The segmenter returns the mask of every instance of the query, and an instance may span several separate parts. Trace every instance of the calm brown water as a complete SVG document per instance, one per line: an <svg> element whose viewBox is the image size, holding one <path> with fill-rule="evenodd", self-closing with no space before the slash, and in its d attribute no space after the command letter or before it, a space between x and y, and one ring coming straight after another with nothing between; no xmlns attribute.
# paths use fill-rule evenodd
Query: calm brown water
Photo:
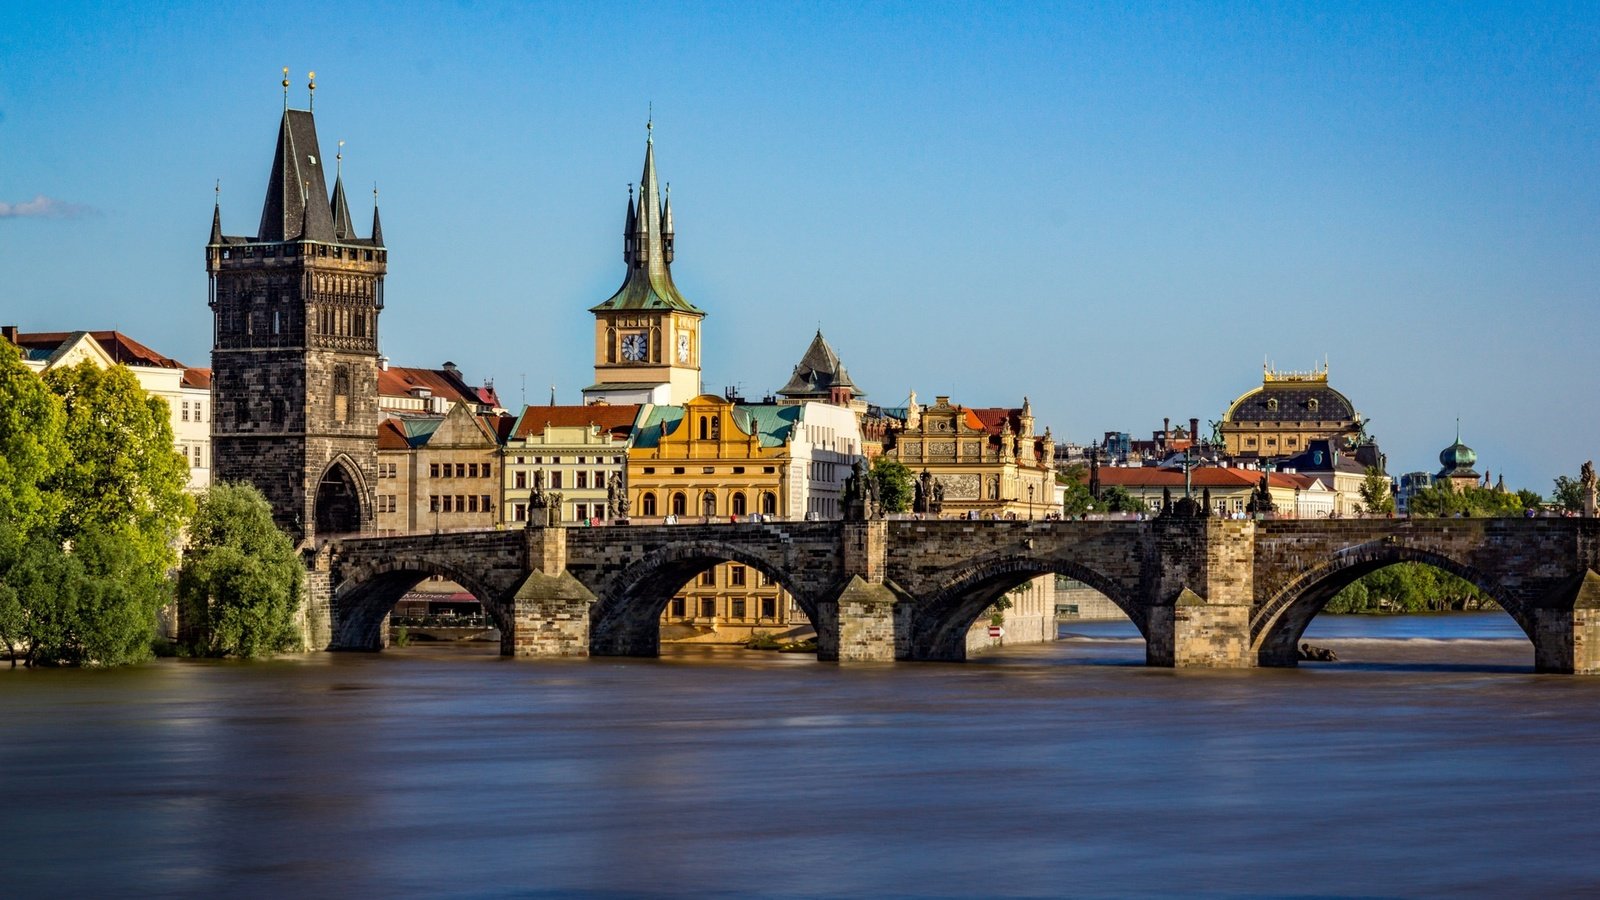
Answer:
<svg viewBox="0 0 1600 900"><path fill-rule="evenodd" d="M1308 636L1352 661L1286 671L1178 672L1140 668L1143 647L1112 625L1068 628L1095 637L1003 651L971 664L840 668L801 657L689 650L661 661L604 660L531 664L450 648L414 648L377 655L319 655L261 664L162 662L118 672L0 671L0 799L0 891L13 896L239 895L692 896L1418 895L1591 893L1600 890L1600 680L1526 675L1532 652L1501 616L1317 621Z"/></svg>

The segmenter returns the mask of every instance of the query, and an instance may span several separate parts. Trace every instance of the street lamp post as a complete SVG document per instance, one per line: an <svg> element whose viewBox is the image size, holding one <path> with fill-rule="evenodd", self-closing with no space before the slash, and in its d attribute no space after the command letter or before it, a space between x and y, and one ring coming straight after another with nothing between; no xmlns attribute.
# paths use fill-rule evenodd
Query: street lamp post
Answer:
<svg viewBox="0 0 1600 900"><path fill-rule="evenodd" d="M1033 512L1033 500L1035 492L1035 485L1029 484L1027 489L1029 498L1029 520L1032 521L1034 517Z"/></svg>

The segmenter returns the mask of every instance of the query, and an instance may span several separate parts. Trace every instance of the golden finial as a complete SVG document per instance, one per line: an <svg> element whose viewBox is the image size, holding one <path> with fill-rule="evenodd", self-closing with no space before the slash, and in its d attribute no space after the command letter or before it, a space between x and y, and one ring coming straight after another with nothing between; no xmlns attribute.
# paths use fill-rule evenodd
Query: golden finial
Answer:
<svg viewBox="0 0 1600 900"><path fill-rule="evenodd" d="M308 111L314 110L314 92L316 87L315 80L316 75L314 71L308 72Z"/></svg>
<svg viewBox="0 0 1600 900"><path fill-rule="evenodd" d="M286 66L282 68L283 81L282 81L284 109L287 110L289 82L288 74L290 69Z"/></svg>

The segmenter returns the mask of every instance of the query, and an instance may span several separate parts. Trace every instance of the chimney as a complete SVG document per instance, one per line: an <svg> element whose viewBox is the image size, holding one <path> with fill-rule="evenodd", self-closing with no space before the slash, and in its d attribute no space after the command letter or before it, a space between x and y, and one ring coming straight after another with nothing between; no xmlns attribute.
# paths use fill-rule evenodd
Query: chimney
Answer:
<svg viewBox="0 0 1600 900"><path fill-rule="evenodd" d="M388 371L389 367L389 358L381 354L378 359L378 364L380 371Z"/></svg>
<svg viewBox="0 0 1600 900"><path fill-rule="evenodd" d="M1199 420L1195 417L1191 417L1189 421L1190 423L1190 440L1198 444L1198 424Z"/></svg>
<svg viewBox="0 0 1600 900"><path fill-rule="evenodd" d="M0 326L0 337L3 337L8 343L16 344L19 331L19 326L13 325L7 325L5 326Z"/></svg>
<svg viewBox="0 0 1600 900"><path fill-rule="evenodd" d="M1163 417L1163 427L1162 431L1163 437L1170 436L1170 417Z"/></svg>

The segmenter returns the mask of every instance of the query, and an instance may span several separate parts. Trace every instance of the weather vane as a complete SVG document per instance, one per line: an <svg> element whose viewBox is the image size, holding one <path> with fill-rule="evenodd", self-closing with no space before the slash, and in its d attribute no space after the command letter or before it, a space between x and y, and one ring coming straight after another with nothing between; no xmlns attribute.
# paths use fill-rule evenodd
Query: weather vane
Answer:
<svg viewBox="0 0 1600 900"><path fill-rule="evenodd" d="M283 81L282 81L284 109L287 110L288 96L288 90L290 84L288 74L290 68L286 66L282 68Z"/></svg>
<svg viewBox="0 0 1600 900"><path fill-rule="evenodd" d="M308 74L308 111L314 110L314 92L316 87L315 82L315 72L311 70Z"/></svg>

